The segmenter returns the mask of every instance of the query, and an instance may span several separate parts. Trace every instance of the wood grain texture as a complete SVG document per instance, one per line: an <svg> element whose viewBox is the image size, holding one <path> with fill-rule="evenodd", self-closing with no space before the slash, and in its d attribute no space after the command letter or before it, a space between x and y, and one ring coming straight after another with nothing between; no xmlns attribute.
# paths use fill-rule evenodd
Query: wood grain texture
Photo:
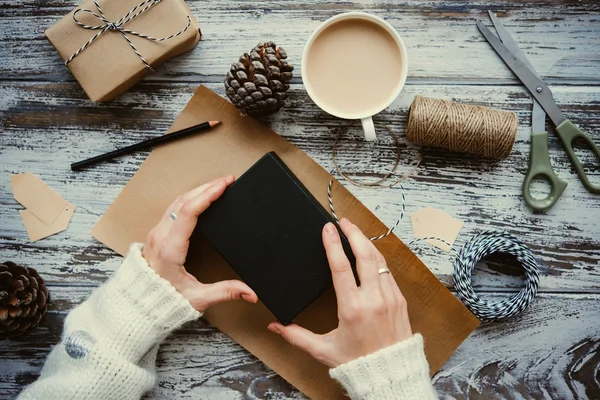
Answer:
<svg viewBox="0 0 600 400"><path fill-rule="evenodd" d="M119 158L81 172L71 172L68 167L71 162L136 142L144 138L164 132L191 96L196 84L143 84L116 101L106 105L88 105L83 98L72 98L78 89L75 83L54 84L14 83L8 88L0 89L0 97L13 100L3 107L5 155L0 162L5 173L30 171L39 175L54 189L78 208L67 231L63 234L29 245L17 211L19 206L11 196L9 179L3 180L4 190L0 195L4 234L1 240L7 258L35 263L50 283L96 284L118 265L112 254L90 238L89 231L139 166L147 153ZM521 198L521 185L528 162L531 101L521 87L418 85L409 85L393 105L375 118L378 126L387 125L401 138L401 172L407 172L418 158L419 148L405 141L403 131L406 121L406 109L416 93L516 111L519 117L517 140L510 158L503 160L482 160L476 156L448 153L443 150L425 149L420 169L404 184L409 214L426 205L435 205L465 222L459 244L463 243L476 232L490 228L506 230L522 238L534 251L542 264L542 290L600 290L600 278L596 267L600 261L598 221L589 217L598 211L600 198L589 193L583 188L555 136L549 137L552 161L558 175L569 182L568 188L555 207L546 213L531 213ZM347 169L367 170L359 178L367 180L390 165L395 153L391 137L382 129L378 144L365 144L357 134L360 128L355 124L335 119L322 112L310 101L300 85L293 85L287 109L265 121L327 169L332 169L331 152L336 127L349 126L348 133L340 142L338 157L340 163L352 163ZM557 99L575 123L585 128L596 141L600 141L600 95L592 88L564 86L553 88ZM396 219L401 206L400 188L372 190L346 185L353 193L390 226ZM429 246L414 244L425 263L444 280L448 282L452 269L449 256ZM510 279L496 262L482 280L478 274L476 282L486 289L513 288L521 285L520 278ZM600 165L594 164L591 154L583 153L582 157L592 179L600 180ZM412 240L412 229L407 219L396 230L397 235L406 241ZM222 93L221 84L211 84L210 88Z"/></svg>
<svg viewBox="0 0 600 400"><path fill-rule="evenodd" d="M596 399L600 397L600 377L597 372L600 361L600 327L597 323L597 311L600 295L542 294L530 309L508 322L485 324L469 337L442 369L432 379L441 399L461 398L480 399L554 399L583 398ZM159 386L147 397L154 399L301 399L305 398L255 358L221 332L200 319L187 325L169 337L161 347L158 358ZM55 297L45 323L28 337L3 344L0 362L0 380L5 398L13 398L24 385L35 380L50 348L60 340L60 327L69 309L85 299L89 293L89 288L58 287L52 291ZM501 295L491 294L489 300L499 300Z"/></svg>
<svg viewBox="0 0 600 400"><path fill-rule="evenodd" d="M566 81L597 84L600 72L596 65L600 59L600 49L597 31L597 16L600 6L597 1L497 1L493 2L431 1L382 1L322 2L314 0L300 2L288 1L196 1L187 2L200 24L204 39L193 52L168 63L147 80L177 79L209 81L220 78L230 65L241 54L267 38L283 46L288 53L290 61L298 66L304 42L319 23L338 12L357 10L375 13L386 19L399 31L407 47L410 60L409 80L422 79L437 81L457 80L477 82L493 80L516 82L510 72L498 62L497 57L475 27L476 19L487 19L487 9L496 10L539 72L550 84ZM73 79L43 35L45 29L74 8L79 2L71 0L54 0L41 3L35 0L5 0L0 11L0 54L7 54L0 67L0 76L18 80L69 81Z"/></svg>
<svg viewBox="0 0 600 400"><path fill-rule="evenodd" d="M285 48L297 72L286 109L264 121L327 169L332 169L331 152L336 128L349 127L340 143L339 162L360 170L359 179L372 180L390 164L395 154L392 141L382 126L389 126L401 139L400 173L408 171L421 150L403 139L407 108L415 94L487 106L517 112L520 124L511 158L496 161L424 148L422 165L405 185L408 214L426 206L436 207L466 222L457 243L461 245L473 234L489 228L507 230L527 242L541 263L541 295L529 310L511 321L481 326L433 379L442 398L493 398L600 399L600 326L597 321L600 302L600 198L584 190L555 136L550 134L550 154L556 173L570 183L559 202L547 213L533 213L522 203L521 184L528 164L531 99L475 28L475 19L486 19L487 8L497 10L542 77L551 85L558 104L568 117L600 144L600 4L596 1L428 1L380 2L188 1L191 11L198 17L205 38L193 52L170 61L122 97L108 104L91 104L43 36L43 30L72 9L78 1L5 0L0 7L0 256L37 268L49 284L53 297L51 311L42 327L21 340L0 343L0 398L12 398L27 384L35 380L51 347L59 341L65 314L82 301L118 267L121 258L92 239L89 231L144 160L148 152L123 157L76 174L68 170L71 162L164 133L201 82L223 95L221 80L230 63L261 40L271 39ZM320 22L333 14L351 10L371 11L387 19L402 35L410 52L409 85L394 104L375 118L381 137L374 145L358 140L359 125L336 119L317 109L304 92L299 75L300 57L305 39ZM301 399L302 395L227 337L201 320L175 333L162 347L159 356L159 386L147 398L254 399ZM29 244L10 189L9 174L31 171L78 208L66 232ZM512 259L493 256L479 267L473 281L486 298L497 300L516 292L523 280ZM401 204L400 188L373 190L346 186L389 226L394 222ZM410 245L430 269L452 289L451 256L424 243ZM600 182L600 167L588 152L580 153L594 182ZM398 226L397 235L407 243L413 236L408 218Z"/></svg>

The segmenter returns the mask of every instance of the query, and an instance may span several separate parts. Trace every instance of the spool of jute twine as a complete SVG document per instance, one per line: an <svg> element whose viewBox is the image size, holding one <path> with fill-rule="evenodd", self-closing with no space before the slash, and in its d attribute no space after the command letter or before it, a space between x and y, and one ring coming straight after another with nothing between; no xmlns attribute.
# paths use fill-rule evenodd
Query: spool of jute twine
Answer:
<svg viewBox="0 0 600 400"><path fill-rule="evenodd" d="M511 151L515 140L518 122L515 114L511 112L490 109L482 106L476 106L461 104L451 101L429 98L417 95L411 105L406 133L407 139L420 145L445 148L453 151L471 153L491 158L507 158Z"/></svg>

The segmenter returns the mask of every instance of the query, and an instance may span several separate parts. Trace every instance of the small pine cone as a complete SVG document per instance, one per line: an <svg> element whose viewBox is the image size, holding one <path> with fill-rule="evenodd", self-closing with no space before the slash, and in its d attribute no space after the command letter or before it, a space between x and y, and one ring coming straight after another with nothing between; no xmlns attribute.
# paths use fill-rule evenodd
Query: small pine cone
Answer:
<svg viewBox="0 0 600 400"><path fill-rule="evenodd" d="M21 266L11 262L0 263L0 340L20 336L30 331L38 325L47 311L47 305L49 301L49 293L42 279L35 269Z"/></svg>
<svg viewBox="0 0 600 400"><path fill-rule="evenodd" d="M284 104L287 96L286 92L289 88L289 83L293 76L293 66L287 62L287 54L281 47L277 48L274 42L267 42L262 44L258 44L250 53L246 53L239 58L239 62L232 64L230 70L227 74L224 82L227 95L235 106L243 113L258 117L269 115L278 111Z"/></svg>

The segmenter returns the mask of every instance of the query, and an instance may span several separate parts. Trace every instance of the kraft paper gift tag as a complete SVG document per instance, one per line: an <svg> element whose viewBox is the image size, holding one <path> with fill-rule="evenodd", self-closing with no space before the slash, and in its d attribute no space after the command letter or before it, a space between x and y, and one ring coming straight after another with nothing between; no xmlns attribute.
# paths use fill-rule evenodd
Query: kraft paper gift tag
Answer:
<svg viewBox="0 0 600 400"><path fill-rule="evenodd" d="M318 201L327 209L327 185L332 176L303 152L278 134L249 116L242 116L233 105L202 85L170 128L170 132L210 120L221 120L222 124L211 130L155 149L126 186L92 231L93 236L120 254L125 254L132 242L143 242L150 229L157 223L170 203L180 194L218 177L231 173L239 177L268 151L275 151ZM391 272L407 300L412 329L424 335L426 355L433 375L480 323L468 310L394 234L374 243L386 258ZM263 304L251 304L244 302L228 302L212 307L204 314L205 318L251 352L286 380L313 399L347 399L339 385L329 377L328 368L267 329L267 325L276 319ZM203 282L210 283L226 279L240 279L233 270L207 242L201 240L199 245L190 249L186 264L187 270ZM340 217L347 217L361 228L369 237L387 231L386 226L380 221L342 185L337 180L331 192ZM334 291L330 288L295 319L297 323L318 333L324 333L338 326L337 303Z"/></svg>
<svg viewBox="0 0 600 400"><path fill-rule="evenodd" d="M66 229L75 210L75 206L69 203L51 189L39 178L33 174L29 173L11 175L11 182L14 198L27 209L20 210L20 214L30 239L33 242L62 231Z"/></svg>
<svg viewBox="0 0 600 400"><path fill-rule="evenodd" d="M435 239L426 239L427 242L445 251L449 251L451 247L454 243L463 225L462 221L452 217L440 210L432 208L424 208L410 215L414 234L416 238L436 237L442 239L450 244L450 245Z"/></svg>
<svg viewBox="0 0 600 400"><path fill-rule="evenodd" d="M111 100L128 90L151 71L138 56L118 30L107 30L69 62L68 67L92 101L106 101ZM123 28L156 38L166 37L178 33L187 26L189 17L190 25L182 34L167 40L157 42L126 33L141 55L151 66L156 67L171 58L192 50L202 37L196 20L183 0L166 0L157 3L149 9L125 24ZM74 22L73 15L77 9L87 9L99 14L93 0L86 0L44 32L46 37L59 53L63 61L67 60L95 35L101 31L82 28ZM116 22L144 0L100 0L99 3L105 16L109 21ZM86 12L78 12L76 17L82 23L92 26L104 25L103 21Z"/></svg>

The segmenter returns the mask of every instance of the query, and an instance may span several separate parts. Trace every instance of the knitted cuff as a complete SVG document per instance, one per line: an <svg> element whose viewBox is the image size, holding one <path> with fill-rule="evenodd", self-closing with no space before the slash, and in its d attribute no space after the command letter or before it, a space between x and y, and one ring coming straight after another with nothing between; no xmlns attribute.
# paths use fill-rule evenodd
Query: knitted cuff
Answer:
<svg viewBox="0 0 600 400"><path fill-rule="evenodd" d="M429 367L424 353L423 338L419 333L410 338L373 353L348 362L330 370L330 376L342 384L352 399L372 399L385 400L416 399L437 399L437 396L430 382Z"/></svg>
<svg viewBox="0 0 600 400"><path fill-rule="evenodd" d="M161 341L170 333L187 322L199 318L202 314L194 309L189 302L167 281L159 276L148 264L142 256L143 244L135 243L131 245L129 253L120 267L106 283L91 296L96 297L94 306L109 327L111 347L117 351L124 351L134 362L140 359L148 350Z"/></svg>

